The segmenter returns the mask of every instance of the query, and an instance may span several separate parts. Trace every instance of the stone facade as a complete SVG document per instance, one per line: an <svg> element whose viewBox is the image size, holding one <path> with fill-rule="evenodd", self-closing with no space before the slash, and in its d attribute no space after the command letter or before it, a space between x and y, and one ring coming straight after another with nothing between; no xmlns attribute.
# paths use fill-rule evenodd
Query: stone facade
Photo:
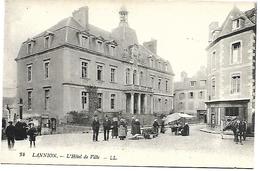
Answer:
<svg viewBox="0 0 260 171"><path fill-rule="evenodd" d="M143 115L150 115L154 113L164 113L172 110L173 102L173 72L170 63L157 55L155 51L156 47L149 48L139 44L137 38L135 31L129 27L127 19L128 13L126 9L122 8L119 13L120 15L120 22L118 27L111 32L107 32L88 23L88 7L83 7L74 12L72 17L65 18L54 26L40 34L24 42L21 47L17 59L17 83L18 90L17 95L21 102L19 105L24 109L21 114L26 114L31 115L36 113L42 115L61 121L65 118L66 114L71 111L80 111L84 110L89 111L92 106L92 99L96 100L96 107L100 112ZM95 87L96 91L95 95L89 95L89 87Z"/></svg>
<svg viewBox="0 0 260 171"><path fill-rule="evenodd" d="M215 22L210 25L210 33L209 44L207 48L208 57L207 61L208 75L208 87L207 116L208 124L212 127L218 127L223 119L224 123L228 119L236 117L247 120L250 129L253 129L252 125L254 124L254 117L255 81L255 60L256 38L256 9L254 8L245 12L241 12L238 8L234 7L229 14L220 28L216 22Z"/></svg>
<svg viewBox="0 0 260 171"><path fill-rule="evenodd" d="M196 116L197 119L202 122L206 122L206 106L205 102L207 98L207 81L206 70L205 68L201 68L201 69L196 75L192 77L188 77L188 76L185 71L181 73L181 81L177 82L174 83L174 112L186 113L191 115Z"/></svg>

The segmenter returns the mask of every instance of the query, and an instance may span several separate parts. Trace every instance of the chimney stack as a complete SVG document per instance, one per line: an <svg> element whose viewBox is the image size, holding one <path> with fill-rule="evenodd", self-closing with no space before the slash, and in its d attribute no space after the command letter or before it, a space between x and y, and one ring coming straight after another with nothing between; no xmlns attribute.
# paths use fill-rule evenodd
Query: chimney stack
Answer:
<svg viewBox="0 0 260 171"><path fill-rule="evenodd" d="M72 13L73 17L82 27L87 28L88 24L88 8L89 7L85 6L83 7L82 7Z"/></svg>
<svg viewBox="0 0 260 171"><path fill-rule="evenodd" d="M218 23L219 24L218 22L212 22L209 26L209 37L208 41L209 43L213 41L214 37L213 39L213 33L217 30L219 29Z"/></svg>

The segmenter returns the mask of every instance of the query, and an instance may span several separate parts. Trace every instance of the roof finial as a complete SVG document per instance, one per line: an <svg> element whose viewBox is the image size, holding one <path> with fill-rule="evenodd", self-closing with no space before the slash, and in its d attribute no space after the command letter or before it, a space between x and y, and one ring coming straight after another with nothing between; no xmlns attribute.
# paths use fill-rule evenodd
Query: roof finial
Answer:
<svg viewBox="0 0 260 171"><path fill-rule="evenodd" d="M123 5L120 9L119 13L120 15L120 22L124 22L127 23L128 21L128 12L125 6Z"/></svg>

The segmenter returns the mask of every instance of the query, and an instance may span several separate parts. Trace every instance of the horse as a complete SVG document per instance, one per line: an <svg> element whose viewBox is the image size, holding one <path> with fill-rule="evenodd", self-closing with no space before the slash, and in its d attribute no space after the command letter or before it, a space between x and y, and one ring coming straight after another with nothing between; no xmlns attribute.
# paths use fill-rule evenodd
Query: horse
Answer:
<svg viewBox="0 0 260 171"><path fill-rule="evenodd" d="M231 121L223 128L223 132L227 130L232 130L234 135L234 140L237 144L239 140L238 141L238 136L240 136L240 142L242 145L242 140L241 138L243 134L242 125L240 122L240 120L236 119L235 119Z"/></svg>

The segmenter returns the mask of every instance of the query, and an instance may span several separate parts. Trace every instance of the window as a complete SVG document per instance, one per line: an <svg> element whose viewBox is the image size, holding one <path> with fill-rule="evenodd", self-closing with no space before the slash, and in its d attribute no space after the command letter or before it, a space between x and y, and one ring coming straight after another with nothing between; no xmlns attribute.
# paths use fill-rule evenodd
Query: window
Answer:
<svg viewBox="0 0 260 171"><path fill-rule="evenodd" d="M115 82L115 73L116 69L115 68L111 68L111 76L110 80L111 82Z"/></svg>
<svg viewBox="0 0 260 171"><path fill-rule="evenodd" d="M44 98L45 96L44 101L44 108L45 110L49 110L50 98L50 90L49 89L45 89L44 92Z"/></svg>
<svg viewBox="0 0 260 171"><path fill-rule="evenodd" d="M126 70L126 84L130 84L130 69L128 67Z"/></svg>
<svg viewBox="0 0 260 171"><path fill-rule="evenodd" d="M193 87L196 85L196 81L190 81L190 86Z"/></svg>
<svg viewBox="0 0 260 171"><path fill-rule="evenodd" d="M45 61L44 64L44 77L45 79L49 78L49 61Z"/></svg>
<svg viewBox="0 0 260 171"><path fill-rule="evenodd" d="M162 89L161 88L161 79L159 77L158 82L158 90Z"/></svg>
<svg viewBox="0 0 260 171"><path fill-rule="evenodd" d="M165 69L166 73L168 70L168 66L169 65L165 64Z"/></svg>
<svg viewBox="0 0 260 171"><path fill-rule="evenodd" d="M178 106L178 110L181 111L185 109L185 106L183 102L179 102Z"/></svg>
<svg viewBox="0 0 260 171"><path fill-rule="evenodd" d="M189 92L189 98L192 99L194 98L194 93L193 92Z"/></svg>
<svg viewBox="0 0 260 171"><path fill-rule="evenodd" d="M139 85L143 85L143 81L142 83L143 79L143 72L141 70L139 80Z"/></svg>
<svg viewBox="0 0 260 171"><path fill-rule="evenodd" d="M237 107L225 107L225 116L238 116L239 114L239 108Z"/></svg>
<svg viewBox="0 0 260 171"><path fill-rule="evenodd" d="M97 41L97 51L99 52L103 52L102 43L101 41Z"/></svg>
<svg viewBox="0 0 260 171"><path fill-rule="evenodd" d="M81 94L82 100L82 109L87 109L87 92L86 91L82 91L82 96Z"/></svg>
<svg viewBox="0 0 260 171"><path fill-rule="evenodd" d="M97 108L100 109L102 109L102 93L98 93L98 104Z"/></svg>
<svg viewBox="0 0 260 171"><path fill-rule="evenodd" d="M103 79L102 76L103 66L99 65L97 67L97 80L101 81Z"/></svg>
<svg viewBox="0 0 260 171"><path fill-rule="evenodd" d="M89 48L89 38L86 36L82 36L81 39L81 46L84 48Z"/></svg>
<svg viewBox="0 0 260 171"><path fill-rule="evenodd" d="M206 86L206 80L200 80L200 86Z"/></svg>
<svg viewBox="0 0 260 171"><path fill-rule="evenodd" d="M167 105L168 101L169 100L165 99L165 105Z"/></svg>
<svg viewBox="0 0 260 171"><path fill-rule="evenodd" d="M115 46L110 46L110 55L113 56L115 55Z"/></svg>
<svg viewBox="0 0 260 171"><path fill-rule="evenodd" d="M151 87L154 88L154 77L151 76Z"/></svg>
<svg viewBox="0 0 260 171"><path fill-rule="evenodd" d="M28 65L27 68L27 79L29 82L32 81L32 65Z"/></svg>
<svg viewBox="0 0 260 171"><path fill-rule="evenodd" d="M231 64L236 64L241 62L241 42L236 42L238 43L233 43L231 47Z"/></svg>
<svg viewBox="0 0 260 171"><path fill-rule="evenodd" d="M51 40L50 36L46 36L44 39L44 48L48 49L49 47L50 49L50 42L51 44L50 40L51 42L50 38Z"/></svg>
<svg viewBox="0 0 260 171"><path fill-rule="evenodd" d="M180 93L179 96L179 100L183 100L185 98L185 94L184 93Z"/></svg>
<svg viewBox="0 0 260 171"><path fill-rule="evenodd" d="M111 94L111 106L110 104L111 109L115 109L115 94Z"/></svg>
<svg viewBox="0 0 260 171"><path fill-rule="evenodd" d="M199 91L199 94L198 95L200 99L203 99L205 95L206 94L202 91Z"/></svg>
<svg viewBox="0 0 260 171"><path fill-rule="evenodd" d="M232 22L232 30L234 30L240 28L240 20L238 19L234 20Z"/></svg>
<svg viewBox="0 0 260 171"><path fill-rule="evenodd" d="M238 93L240 92L240 74L233 74L231 78L231 94Z"/></svg>
<svg viewBox="0 0 260 171"><path fill-rule="evenodd" d="M216 69L216 52L215 50L212 54L211 61L211 69Z"/></svg>
<svg viewBox="0 0 260 171"><path fill-rule="evenodd" d="M27 46L27 54L32 54L32 45L33 47L32 43L28 43Z"/></svg>
<svg viewBox="0 0 260 171"><path fill-rule="evenodd" d="M88 63L86 62L81 62L81 77L83 78L87 78L88 76Z"/></svg>
<svg viewBox="0 0 260 171"><path fill-rule="evenodd" d="M158 69L161 70L161 62L158 62Z"/></svg>
<svg viewBox="0 0 260 171"><path fill-rule="evenodd" d="M166 80L165 83L165 89L167 93L168 90L168 80Z"/></svg>
<svg viewBox="0 0 260 171"><path fill-rule="evenodd" d="M136 85L137 73L137 71L135 69L133 72L133 84Z"/></svg>
<svg viewBox="0 0 260 171"><path fill-rule="evenodd" d="M213 97L214 95L215 97L216 91L216 83L215 78L212 78L212 82L211 89L212 93L211 91Z"/></svg>
<svg viewBox="0 0 260 171"><path fill-rule="evenodd" d="M31 110L32 108L32 91L28 91L28 110Z"/></svg>

